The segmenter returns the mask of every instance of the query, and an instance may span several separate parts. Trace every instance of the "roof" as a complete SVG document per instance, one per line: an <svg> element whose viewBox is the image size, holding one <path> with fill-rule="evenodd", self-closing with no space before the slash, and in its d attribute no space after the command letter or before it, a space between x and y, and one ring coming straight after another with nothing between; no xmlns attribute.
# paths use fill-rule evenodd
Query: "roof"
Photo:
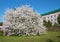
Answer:
<svg viewBox="0 0 60 42"><path fill-rule="evenodd" d="M48 15L53 13L60 12L60 9L58 9L47 13L41 14L43 16Z"/></svg>

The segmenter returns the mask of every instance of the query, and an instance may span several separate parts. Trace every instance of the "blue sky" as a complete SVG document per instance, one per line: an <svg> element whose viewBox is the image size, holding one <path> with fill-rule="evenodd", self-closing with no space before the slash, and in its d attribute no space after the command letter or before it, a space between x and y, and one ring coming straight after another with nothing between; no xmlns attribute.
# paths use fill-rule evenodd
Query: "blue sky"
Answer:
<svg viewBox="0 0 60 42"><path fill-rule="evenodd" d="M60 8L60 0L0 0L0 22L3 21L3 16L6 14L4 14L7 8L11 8L18 7L22 5L26 5L27 4L34 8L34 11L35 9L38 13L42 14L50 11L55 10Z"/></svg>

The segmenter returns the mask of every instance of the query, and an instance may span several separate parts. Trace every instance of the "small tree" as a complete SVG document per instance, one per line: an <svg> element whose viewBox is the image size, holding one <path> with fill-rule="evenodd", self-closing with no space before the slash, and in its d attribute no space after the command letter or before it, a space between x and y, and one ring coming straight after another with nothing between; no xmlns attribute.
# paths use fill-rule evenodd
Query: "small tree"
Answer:
<svg viewBox="0 0 60 42"><path fill-rule="evenodd" d="M37 35L38 31L37 33L38 30L40 35L42 32L42 34L46 32L46 29L44 25L42 25L42 21L40 20L43 20L41 16L39 15L37 14L39 13L34 12L34 10L28 6L26 5L24 6L23 6L13 10L13 11L9 9L6 11L6 14L4 18L4 23L3 21L4 26L7 25L9 27L7 28L11 28L16 31L14 33L14 34L25 35L30 35L28 36L33 35ZM32 28L32 29L31 30L31 28ZM19 30L17 30L17 29L18 29ZM10 32L9 31L9 33L10 33ZM15 29L16 29L16 30L15 30Z"/></svg>
<svg viewBox="0 0 60 42"><path fill-rule="evenodd" d="M59 25L56 23L52 26L57 27Z"/></svg>
<svg viewBox="0 0 60 42"><path fill-rule="evenodd" d="M60 13L57 18L57 21L59 25L60 23Z"/></svg>
<svg viewBox="0 0 60 42"><path fill-rule="evenodd" d="M46 22L45 19L43 25L45 25L47 27L51 27L52 25L52 23L50 21Z"/></svg>
<svg viewBox="0 0 60 42"><path fill-rule="evenodd" d="M13 9L16 10L16 8Z"/></svg>
<svg viewBox="0 0 60 42"><path fill-rule="evenodd" d="M0 22L0 26L4 25L3 24L3 22Z"/></svg>
<svg viewBox="0 0 60 42"><path fill-rule="evenodd" d="M52 25L52 24L49 20L48 22L48 27L51 27Z"/></svg>
<svg viewBox="0 0 60 42"><path fill-rule="evenodd" d="M47 27L47 23L44 19L43 24L44 25Z"/></svg>

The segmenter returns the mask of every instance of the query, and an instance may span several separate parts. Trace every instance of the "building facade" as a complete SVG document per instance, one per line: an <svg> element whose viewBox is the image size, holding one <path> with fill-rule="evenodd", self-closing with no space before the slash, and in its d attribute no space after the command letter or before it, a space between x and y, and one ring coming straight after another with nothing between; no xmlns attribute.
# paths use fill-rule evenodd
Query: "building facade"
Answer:
<svg viewBox="0 0 60 42"><path fill-rule="evenodd" d="M60 13L60 9L55 10L44 14L42 14L43 21L44 20L48 21L46 22L50 21L52 24L53 26L56 22L58 25L57 18Z"/></svg>

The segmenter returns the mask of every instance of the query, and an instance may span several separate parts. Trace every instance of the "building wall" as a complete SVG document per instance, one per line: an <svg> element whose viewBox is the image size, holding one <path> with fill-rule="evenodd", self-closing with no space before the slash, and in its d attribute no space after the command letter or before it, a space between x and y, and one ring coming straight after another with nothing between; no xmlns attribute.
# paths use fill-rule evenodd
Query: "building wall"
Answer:
<svg viewBox="0 0 60 42"><path fill-rule="evenodd" d="M42 17L44 21L45 19L48 23L48 19L52 24L53 26L56 22L58 25L57 18L59 13L60 15L60 12L56 12L56 13L51 14L43 16Z"/></svg>

